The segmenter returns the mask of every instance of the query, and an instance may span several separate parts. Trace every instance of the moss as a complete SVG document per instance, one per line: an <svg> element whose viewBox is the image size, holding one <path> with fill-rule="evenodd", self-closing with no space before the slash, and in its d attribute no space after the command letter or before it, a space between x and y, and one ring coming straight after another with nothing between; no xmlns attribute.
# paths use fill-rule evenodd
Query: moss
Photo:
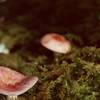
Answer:
<svg viewBox="0 0 100 100"><path fill-rule="evenodd" d="M10 41L9 40L13 35L13 39L17 40L13 42L14 42L11 48L10 49L10 53L6 55L2 54L0 56L0 64L3 65L10 67L27 75L36 75L40 78L39 79L38 83L31 89L26 93L20 96L19 99L21 98L25 99L26 97L27 99L32 98L29 100L41 100L39 99L46 100L56 100L54 99L61 100L91 100L96 100L100 94L99 88L100 88L100 63L100 48L97 48L93 46L79 46L74 43L75 40L78 44L79 41L85 42L81 40L81 37L77 37L77 35L67 34L66 33L67 38L72 41L73 46L72 51L68 54L64 54L66 55L60 54L52 53L48 57L44 51L48 51L39 45L35 50L37 49L37 51L31 51L35 49L29 49L28 50L30 41L32 38L31 36L27 34L26 29L24 31L24 27L23 29L18 28L16 24L12 30L12 24L8 29L8 25L7 28L5 26L6 31L5 32L3 28L2 31L7 34L3 35L2 33L1 39L5 40L8 45L12 44L12 41ZM16 44L19 45L22 43L23 45L19 48L15 49L13 48ZM21 30L22 34L17 34L17 30L20 33ZM26 34L23 34L23 32L26 32ZM34 56L34 53L31 52L36 52ZM29 39L24 39L24 37ZM25 50L25 53L22 51ZM14 34L11 33L15 32L14 33ZM6 39L8 37L9 39ZM43 52L45 53L41 53L41 52ZM51 57L52 58L52 62L51 59ZM35 42L37 41L36 39Z"/></svg>
<svg viewBox="0 0 100 100"><path fill-rule="evenodd" d="M99 100L100 98L100 47L99 43L100 39L100 26L99 28L100 23L98 18L99 14L99 10L96 10L100 5L98 1L93 2L86 0L82 0L81 2L76 0L75 2L71 1L62 0L62 1L58 0L57 2L53 2L46 0L41 1L31 0L29 3L27 0L18 2L16 3L11 0L4 5L2 3L2 8L0 11L4 11L2 10L3 8L5 12L4 16L6 19L4 22L0 23L0 43L4 43L9 50L10 50L10 54L0 54L0 65L4 65L29 76L34 75L38 76L39 80L35 86L31 89L17 98L20 100L57 100ZM67 54L60 54L50 51L43 47L40 43L40 38L47 32L57 32L61 33L67 39L71 41L72 45L72 51ZM0 100L6 99L6 97L0 94ZM27 7L23 7L23 5L26 6Z"/></svg>

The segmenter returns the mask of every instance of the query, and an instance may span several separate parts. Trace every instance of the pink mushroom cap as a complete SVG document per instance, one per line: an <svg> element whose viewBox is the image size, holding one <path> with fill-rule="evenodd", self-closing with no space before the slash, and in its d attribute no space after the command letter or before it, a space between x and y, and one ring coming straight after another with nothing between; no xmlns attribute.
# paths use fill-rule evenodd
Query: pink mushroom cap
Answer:
<svg viewBox="0 0 100 100"><path fill-rule="evenodd" d="M0 66L0 94L12 96L16 96L20 95L24 93L34 86L37 81L38 81L38 77L34 76L29 77L22 74L18 72L6 67Z"/></svg>
<svg viewBox="0 0 100 100"><path fill-rule="evenodd" d="M70 52L71 48L71 43L67 40L61 35L56 33L48 33L50 34L46 34L41 40L41 44L48 49L52 51L65 54L69 52Z"/></svg>

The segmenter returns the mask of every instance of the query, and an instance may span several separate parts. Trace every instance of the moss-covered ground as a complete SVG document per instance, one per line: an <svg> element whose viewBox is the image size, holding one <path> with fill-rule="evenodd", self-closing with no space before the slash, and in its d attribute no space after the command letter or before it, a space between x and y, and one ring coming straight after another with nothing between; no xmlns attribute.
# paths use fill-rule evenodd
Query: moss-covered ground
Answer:
<svg viewBox="0 0 100 100"><path fill-rule="evenodd" d="M43 1L39 0L30 0L30 2L27 0L23 1L23 0L18 1L10 0L0 4L1 19L0 22L0 43L4 43L11 53L7 54L0 54L0 65L6 66L20 72L30 76L35 75L39 77L39 80L35 86L24 94L18 97L21 100L100 100L100 2L97 0L81 0L81 2L78 0L75 1L71 0L60 0L56 1L44 0ZM45 34L51 32L57 32L62 35L72 43L72 49L70 53L66 54L60 54L50 51L42 46L40 42L41 37ZM6 96L0 95L0 100L4 100L2 99Z"/></svg>

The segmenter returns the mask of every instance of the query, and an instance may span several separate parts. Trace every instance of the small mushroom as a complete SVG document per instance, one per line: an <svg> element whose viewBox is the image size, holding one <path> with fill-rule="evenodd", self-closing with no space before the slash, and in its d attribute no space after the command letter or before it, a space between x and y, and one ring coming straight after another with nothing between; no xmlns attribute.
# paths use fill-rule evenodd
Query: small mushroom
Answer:
<svg viewBox="0 0 100 100"><path fill-rule="evenodd" d="M52 51L65 54L69 52L70 52L71 48L71 43L67 40L61 35L56 33L48 33L50 34L46 34L41 40L41 44L45 47Z"/></svg>
<svg viewBox="0 0 100 100"><path fill-rule="evenodd" d="M16 96L15 97L24 93L34 86L37 81L38 81L38 77L34 76L29 77L18 72L6 67L2 66L0 66L0 94L6 95L10 97L12 96Z"/></svg>
<svg viewBox="0 0 100 100"><path fill-rule="evenodd" d="M9 54L9 49L7 49L5 44L4 43L0 43L0 53L7 54Z"/></svg>

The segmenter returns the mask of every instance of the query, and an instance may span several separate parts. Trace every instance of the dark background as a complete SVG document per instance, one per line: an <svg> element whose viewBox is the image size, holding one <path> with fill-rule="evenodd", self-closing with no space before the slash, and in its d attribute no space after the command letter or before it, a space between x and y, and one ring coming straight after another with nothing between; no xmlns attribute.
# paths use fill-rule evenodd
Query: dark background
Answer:
<svg viewBox="0 0 100 100"><path fill-rule="evenodd" d="M100 2L99 0L19 0L21 1L15 0L7 0L4 2L0 3L0 12L1 16L5 16L6 21L9 21L23 25L29 29L36 30L37 30L41 33L39 34L44 34L50 32L55 32L62 33L64 34L68 32L80 35L84 38L82 39L86 39L86 42L90 40L87 39L87 37L90 37L95 34L95 38L99 38L99 39L96 39L99 41L100 38ZM97 42L96 42L97 45L99 43Z"/></svg>

